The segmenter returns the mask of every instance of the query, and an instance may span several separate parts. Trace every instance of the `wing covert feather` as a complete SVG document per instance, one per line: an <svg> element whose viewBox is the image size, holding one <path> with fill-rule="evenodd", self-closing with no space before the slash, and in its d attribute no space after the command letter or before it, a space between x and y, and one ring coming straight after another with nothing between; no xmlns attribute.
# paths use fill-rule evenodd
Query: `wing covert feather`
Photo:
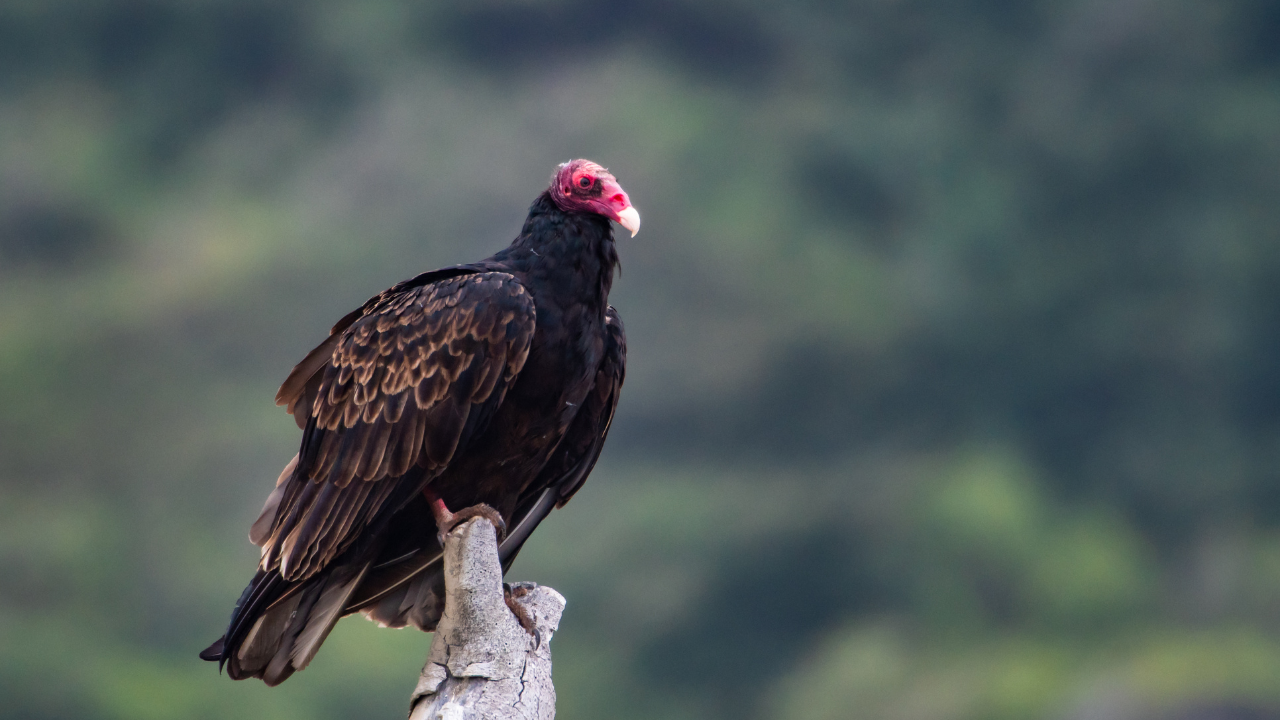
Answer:
<svg viewBox="0 0 1280 720"><path fill-rule="evenodd" d="M304 438L295 469L285 485L263 553L262 569L278 569L287 581L298 581L320 570L354 541L400 481L425 483L444 469L462 444L484 429L467 418L499 405L527 359L536 321L532 296L513 276L499 272L479 272L393 289L377 297L335 327L335 333L296 367L276 398L304 422ZM314 356L331 347L322 365Z"/></svg>

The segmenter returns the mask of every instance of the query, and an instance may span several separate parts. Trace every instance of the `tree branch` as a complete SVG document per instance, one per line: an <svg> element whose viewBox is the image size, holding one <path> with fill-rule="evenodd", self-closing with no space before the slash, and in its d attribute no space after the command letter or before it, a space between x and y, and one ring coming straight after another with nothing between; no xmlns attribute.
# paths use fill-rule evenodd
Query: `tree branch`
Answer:
<svg viewBox="0 0 1280 720"><path fill-rule="evenodd" d="M556 710L549 642L564 609L565 600L556 590L527 583L513 585L517 599L537 628L538 639L523 628L505 602L494 527L486 518L473 518L447 535L444 551L446 602L426 663L412 697L409 720L551 720Z"/></svg>

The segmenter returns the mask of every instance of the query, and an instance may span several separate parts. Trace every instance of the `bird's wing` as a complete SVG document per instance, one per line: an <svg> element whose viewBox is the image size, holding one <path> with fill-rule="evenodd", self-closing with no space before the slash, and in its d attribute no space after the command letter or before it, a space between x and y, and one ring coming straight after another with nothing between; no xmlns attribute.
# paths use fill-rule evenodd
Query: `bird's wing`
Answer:
<svg viewBox="0 0 1280 720"><path fill-rule="evenodd" d="M544 481L547 486L556 488L557 500L556 507L562 507L581 486L597 462L612 422L625 376L626 354L626 342L624 326L615 308L608 306L606 313L606 338L603 359L598 369L594 383L562 441L534 484L540 487Z"/></svg>
<svg viewBox="0 0 1280 720"><path fill-rule="evenodd" d="M618 400L625 373L626 345L623 323L611 305L606 312L606 339L603 359L597 371L593 386L562 440L537 477L519 499L512 517L510 530L499 546L499 555L504 571L509 568L524 543L536 527L555 507L562 506L581 486L595 465L607 435ZM390 627L413 625L425 631L433 630L443 605L439 577L442 567L439 553L417 551L372 570L369 580L356 591L344 612L362 612L371 620Z"/></svg>
<svg viewBox="0 0 1280 720"><path fill-rule="evenodd" d="M482 432L525 363L534 333L536 316L532 296L512 275L463 266L420 276L382 293L342 320L328 339L295 368L282 387L277 399L305 423L301 449L282 476L249 536L264 548L259 570L238 601L225 636L200 656L227 663L232 678L259 677L272 686L308 664L369 570L394 512L414 497L472 437Z"/></svg>
<svg viewBox="0 0 1280 720"><path fill-rule="evenodd" d="M319 364L310 354L282 387L281 398L296 415L306 415L302 446L293 472L285 482L271 526L263 540L262 570L276 570L291 583L310 577L351 544L405 476L424 483L445 468L459 447L483 429L525 363L535 329L533 298L513 276L497 271L455 276L418 285L398 286L375 298L318 349L333 347ZM304 382L294 380L318 363ZM309 407L299 401L311 397Z"/></svg>

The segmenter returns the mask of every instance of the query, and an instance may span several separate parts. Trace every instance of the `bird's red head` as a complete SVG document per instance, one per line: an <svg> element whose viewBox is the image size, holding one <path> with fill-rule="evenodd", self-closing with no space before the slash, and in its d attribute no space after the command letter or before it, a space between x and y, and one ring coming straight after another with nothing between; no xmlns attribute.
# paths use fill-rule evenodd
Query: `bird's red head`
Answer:
<svg viewBox="0 0 1280 720"><path fill-rule="evenodd" d="M608 171L596 163L583 159L576 159L560 165L551 183L550 192L555 203L565 212L591 212L600 214L617 222L632 233L633 238L640 228L639 214L631 204L627 195Z"/></svg>

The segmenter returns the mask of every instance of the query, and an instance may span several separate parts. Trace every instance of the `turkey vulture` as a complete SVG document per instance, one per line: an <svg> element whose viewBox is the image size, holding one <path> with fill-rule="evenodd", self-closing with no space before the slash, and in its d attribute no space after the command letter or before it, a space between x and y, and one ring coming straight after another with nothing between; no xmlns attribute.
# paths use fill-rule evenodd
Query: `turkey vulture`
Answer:
<svg viewBox="0 0 1280 720"><path fill-rule="evenodd" d="M618 262L610 219L636 234L641 219L614 177L593 161L575 160L559 166L548 189L533 202L520 234L509 247L482 261L423 273L383 292L340 320L327 338L295 367L276 395L303 431L299 452L284 469L249 535L263 550L257 571L235 606L225 635L200 654L203 659L218 661L234 679L257 677L272 687L308 665L337 620L356 611L385 626L433 630L444 608L440 537L463 515L486 514L510 531L500 538L499 555L505 572L539 521L572 498L594 466L608 431L624 376L626 346L622 321L607 299ZM453 517L447 508L472 508Z"/></svg>

